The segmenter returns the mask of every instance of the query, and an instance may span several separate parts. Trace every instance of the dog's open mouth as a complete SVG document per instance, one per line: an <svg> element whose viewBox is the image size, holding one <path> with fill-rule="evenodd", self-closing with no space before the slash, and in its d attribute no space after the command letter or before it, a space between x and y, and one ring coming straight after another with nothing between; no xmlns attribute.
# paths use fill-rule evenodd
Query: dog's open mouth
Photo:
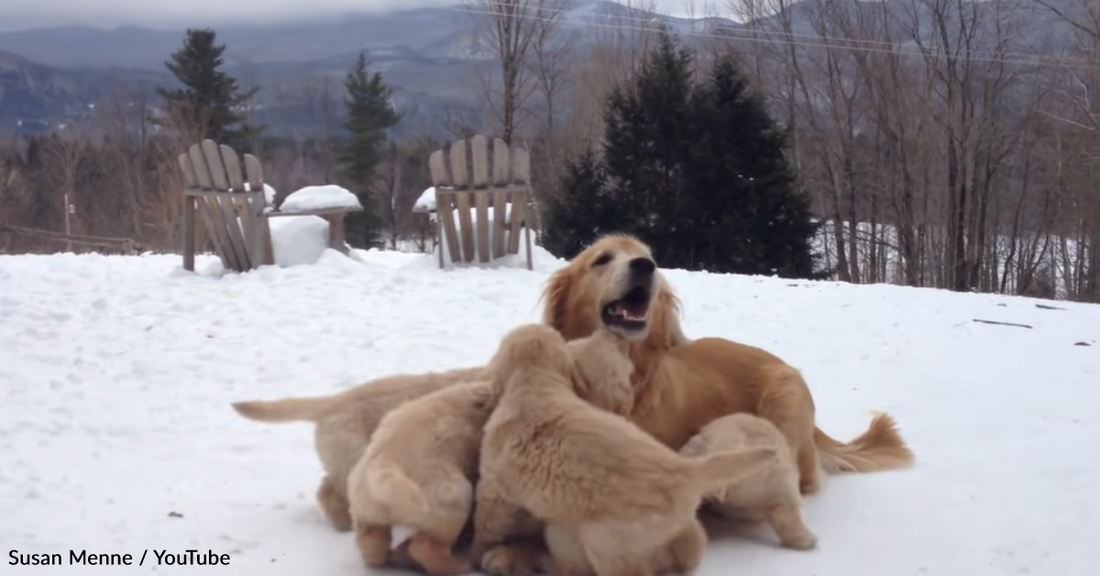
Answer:
<svg viewBox="0 0 1100 576"><path fill-rule="evenodd" d="M604 306L601 312L601 319L608 328L616 328L626 332L639 332L645 330L649 316L651 296L649 291L644 287L635 287L622 298L611 302Z"/></svg>

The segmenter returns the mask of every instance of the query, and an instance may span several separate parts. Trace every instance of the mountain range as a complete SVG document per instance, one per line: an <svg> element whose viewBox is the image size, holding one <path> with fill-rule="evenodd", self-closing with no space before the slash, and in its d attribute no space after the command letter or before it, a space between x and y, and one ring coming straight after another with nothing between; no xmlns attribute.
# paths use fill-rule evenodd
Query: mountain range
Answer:
<svg viewBox="0 0 1100 576"><path fill-rule="evenodd" d="M471 65L489 54L480 44L476 30L479 13L457 6L401 10L379 15L348 14L332 18L257 26L218 26L218 41L226 44L225 69L245 85L260 85L265 109L263 121L278 130L308 127L317 122L307 114L303 93L320 80L337 86L360 51L367 51L372 69L381 71L402 108L431 122L448 107L461 106L474 87ZM92 105L116 94L130 101L155 102L154 87L174 84L163 63L182 45L184 30L158 30L129 26L106 30L79 25L0 33L0 131L31 133L46 131L87 116ZM692 20L649 13L606 0L576 0L562 20L566 28L581 30L615 25L664 22L684 36L721 29L735 33L742 25L732 20L709 18ZM1029 11L1029 29L1017 41L1024 47L1042 44L1047 51L1059 49L1048 40L1071 37L1072 28L1031 4L1015 2L1010 9ZM801 0L792 6L794 33L805 40L818 37L808 14L828 0ZM983 10L1004 10L1011 0L987 0L981 3ZM903 11L910 0L886 0L892 10ZM856 7L878 5L878 1L846 0ZM577 48L584 50L586 35L576 37ZM339 104L338 89L326 96ZM1058 0L1066 5L1080 0Z"/></svg>

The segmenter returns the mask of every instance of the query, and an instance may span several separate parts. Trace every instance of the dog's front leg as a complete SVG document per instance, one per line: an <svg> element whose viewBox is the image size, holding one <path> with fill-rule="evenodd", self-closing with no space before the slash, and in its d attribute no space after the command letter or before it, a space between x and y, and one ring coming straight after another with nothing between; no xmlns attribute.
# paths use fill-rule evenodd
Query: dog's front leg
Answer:
<svg viewBox="0 0 1100 576"><path fill-rule="evenodd" d="M477 486L474 510L474 534L469 553L470 559L484 572L500 576L530 576L536 572L539 559L544 547L542 540L543 525L527 511L511 503L491 481L483 477Z"/></svg>

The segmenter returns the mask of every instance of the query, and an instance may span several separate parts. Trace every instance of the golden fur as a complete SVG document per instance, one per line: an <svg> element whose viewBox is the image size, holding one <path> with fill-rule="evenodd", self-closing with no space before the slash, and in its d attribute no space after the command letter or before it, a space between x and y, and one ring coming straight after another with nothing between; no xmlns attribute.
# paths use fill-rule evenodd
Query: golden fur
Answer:
<svg viewBox="0 0 1100 576"><path fill-rule="evenodd" d="M545 528L544 524L524 510L508 504L490 483L480 482L477 487L474 515L474 539L468 553L476 564L490 572L513 573L530 573L536 569L536 563L544 553L540 536ZM576 394L594 407L623 416L628 415L633 403L633 389L631 383L633 366L627 354L631 342L608 329L597 329L592 335L565 343L566 348L572 360L572 381ZM510 544L504 545L505 539L509 540Z"/></svg>
<svg viewBox="0 0 1100 576"><path fill-rule="evenodd" d="M391 563L392 525L407 526L414 530L407 548L409 558L431 575L464 574L472 569L468 561L454 557L451 550L467 522L472 508L482 430L493 406L493 390L489 381L456 384L402 404L383 417L363 455L352 469L347 479L350 510L356 533L357 546L369 566L383 566Z"/></svg>
<svg viewBox="0 0 1100 576"><path fill-rule="evenodd" d="M625 417L630 415L634 400L631 379L633 372L633 365L628 356L630 342L622 337L606 329L599 329L591 336L566 343L566 348L573 360L575 375L574 381L579 397L596 407Z"/></svg>
<svg viewBox="0 0 1100 576"><path fill-rule="evenodd" d="M329 396L279 399L272 401L250 401L233 403L233 408L244 417L261 422L276 423L303 421L315 423L315 447L325 473L317 492L317 502L336 529L343 531L351 530L353 525L349 512L347 477L352 468L361 457L381 419L391 410L406 402L459 383L476 381L485 377L485 367L468 367L444 371L396 375L380 378ZM585 352L587 346L582 343L571 344L571 350L578 352L578 369L588 378L581 381L581 392L598 404L622 412L631 408L633 397L629 387L604 385L613 381L613 373L631 368L615 361L600 362L601 357L618 358L596 352L625 345L622 339L609 334L593 334L593 343L600 343L590 352Z"/></svg>
<svg viewBox="0 0 1100 576"><path fill-rule="evenodd" d="M315 423L315 447L325 473L317 493L318 504L337 530L346 531L352 529L347 490L347 477L352 468L361 457L381 419L391 410L405 402L445 388L453 384L484 379L484 367L476 367L421 374L395 375L374 380L330 396L301 398L289 398L272 401L254 401L233 403L233 408L244 417L262 422L275 423L302 421Z"/></svg>
<svg viewBox="0 0 1100 576"><path fill-rule="evenodd" d="M752 448L689 459L679 455L625 419L588 404L575 393L572 378L574 365L561 334L549 327L534 324L517 327L504 338L489 367L498 404L485 426L480 464L481 484L491 486L507 504L523 509L550 527L575 536L571 543L578 545L597 576L641 576L652 574L655 554L686 532L701 534L695 512L703 494L760 470L777 455L773 448ZM576 554L550 549L553 558L574 558ZM553 537L547 544L554 546L559 540Z"/></svg>
<svg viewBox="0 0 1100 576"><path fill-rule="evenodd" d="M705 500L712 508L728 517L754 520L765 519L778 536L782 545L794 549L809 549L816 546L817 538L804 524L801 517L802 498L799 488L797 467L790 449L782 433L768 420L746 413L739 413L720 418L708 424L679 451L681 455L695 457L751 447L767 447L775 450L779 456L761 471L706 494Z"/></svg>
<svg viewBox="0 0 1100 576"><path fill-rule="evenodd" d="M814 402L801 373L768 351L719 338L687 339L679 325L680 301L658 269L655 289L650 301L646 331L636 335L629 348L633 366L634 405L630 417L634 423L672 449L677 450L714 419L744 411L770 420L789 442L798 464L800 491L805 494L818 490L822 470L827 473L866 472L904 467L914 459L889 415L875 416L867 431L847 444L834 440L816 427ZM543 324L556 328L567 341L588 336L600 326L602 309L608 299L617 297L632 261L652 258L649 246L627 235L607 235L593 244L552 275L544 290ZM539 548L532 540L536 525L518 520L509 527L514 531L488 546L480 556L482 569L514 576L531 573L537 567Z"/></svg>
<svg viewBox="0 0 1100 576"><path fill-rule="evenodd" d="M797 457L802 493L814 492L819 485L819 467L832 474L846 471L865 472L903 467L911 462L914 457L901 438L891 417L884 414L875 417L867 432L846 445L834 440L815 427L814 402L800 372L763 350L716 337L688 341L680 328L678 302L664 278L659 278L659 290L651 305L649 331L643 340L632 345L635 397L631 420L675 450L707 424L720 416L741 412L755 413L771 421L784 433ZM601 295L613 288L630 260L651 255L648 246L629 236L613 235L600 239L551 276L545 291L544 323L559 330L567 340L585 337L597 328L600 316Z"/></svg>

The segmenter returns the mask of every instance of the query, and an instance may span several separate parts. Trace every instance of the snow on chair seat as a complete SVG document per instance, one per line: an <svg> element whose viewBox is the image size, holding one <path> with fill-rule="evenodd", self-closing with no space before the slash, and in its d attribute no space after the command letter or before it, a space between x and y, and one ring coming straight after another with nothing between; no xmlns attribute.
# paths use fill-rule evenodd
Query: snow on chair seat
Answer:
<svg viewBox="0 0 1100 576"><path fill-rule="evenodd" d="M529 154L520 146L510 148L502 139L494 139L491 166L486 136L476 135L469 140L469 158L467 158L467 141L459 140L451 143L449 151L439 150L430 155L429 164L435 195L434 206L418 202L414 212L435 212L435 230L440 269L445 267L444 250L452 263L472 263L476 256L480 264L518 253L521 227L525 241L527 269L533 269L529 226L524 225L528 211L529 191ZM453 217L457 209L458 223Z"/></svg>
<svg viewBox="0 0 1100 576"><path fill-rule="evenodd" d="M251 154L244 154L244 170L247 181L243 177L238 154L230 147L207 139L200 144L193 144L186 153L179 155L178 159L186 186L183 192L183 220L184 230L183 265L186 270L193 271L196 248L196 211L201 218L215 252L226 269L242 272L275 263L268 217L321 215L329 222L330 246L346 254L348 250L344 241L344 216L349 212L363 210L357 200L353 204L345 198L350 192L334 186L310 187L321 191L302 189L306 192L286 210L279 209L290 197L280 203L268 198L260 161ZM317 201L320 199L337 199L331 206Z"/></svg>

